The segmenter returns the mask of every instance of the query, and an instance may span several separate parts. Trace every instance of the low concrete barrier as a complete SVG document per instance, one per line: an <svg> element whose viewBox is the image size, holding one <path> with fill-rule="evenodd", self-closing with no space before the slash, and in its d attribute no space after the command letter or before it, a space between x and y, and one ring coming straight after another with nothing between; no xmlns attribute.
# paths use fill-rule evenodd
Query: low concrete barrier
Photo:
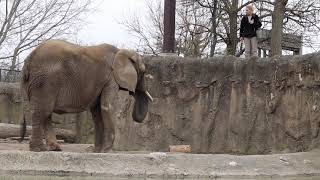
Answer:
<svg viewBox="0 0 320 180"><path fill-rule="evenodd" d="M39 175L62 176L93 176L98 178L100 176L112 178L118 177L143 178L161 178L165 179L172 178L181 178L185 179L206 178L210 179L219 178L228 178L232 179L245 178L254 178L263 177L267 178L302 177L310 177L315 176L320 177L320 159L319 152L298 153L290 154L244 156L226 155L222 154L218 155L198 154L172 154L157 152L145 154L137 154L111 153L101 154L91 153L47 152L37 153L25 151L14 151L0 151L0 173L2 176L7 175Z"/></svg>

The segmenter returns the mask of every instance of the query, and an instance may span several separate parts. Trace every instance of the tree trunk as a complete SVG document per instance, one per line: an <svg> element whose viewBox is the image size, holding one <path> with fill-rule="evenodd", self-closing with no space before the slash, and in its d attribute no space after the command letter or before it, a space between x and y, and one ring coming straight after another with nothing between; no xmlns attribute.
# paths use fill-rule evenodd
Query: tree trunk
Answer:
<svg viewBox="0 0 320 180"><path fill-rule="evenodd" d="M211 40L210 53L210 57L213 57L215 53L215 50L217 42L217 31L216 33L217 27L217 14L218 8L217 10L218 0L214 0L213 9L211 9L211 17L212 15L211 20L212 23L211 34L212 32L211 36Z"/></svg>
<svg viewBox="0 0 320 180"><path fill-rule="evenodd" d="M11 72L13 70L15 70L18 56L19 47L20 46L16 47L14 51L12 61L11 59L11 64L10 68Z"/></svg>
<svg viewBox="0 0 320 180"><path fill-rule="evenodd" d="M20 135L20 130L21 126L19 125L12 124L0 123L0 138L19 137ZM64 142L74 142L75 140L75 134L73 131L64 129L60 129L54 128L54 130L56 134L58 139L62 139L66 141ZM32 128L31 126L27 126L27 130L26 134L27 136L31 134L31 130Z"/></svg>
<svg viewBox="0 0 320 180"><path fill-rule="evenodd" d="M16 72L15 72L17 61L19 48L17 46L14 50L12 59L11 60L11 64L9 70L6 75L4 79L5 82L15 82L17 78L16 76Z"/></svg>
<svg viewBox="0 0 320 180"><path fill-rule="evenodd" d="M237 32L237 24L238 0L232 0L232 4L229 10L229 21L230 25L229 32L230 32L228 36L227 50L227 54L231 55L235 55L236 51L237 41L238 43Z"/></svg>
<svg viewBox="0 0 320 180"><path fill-rule="evenodd" d="M282 54L282 43L283 23L284 16L285 10L288 0L276 0L275 2L274 11L272 14L272 21L271 40L271 56L280 55Z"/></svg>

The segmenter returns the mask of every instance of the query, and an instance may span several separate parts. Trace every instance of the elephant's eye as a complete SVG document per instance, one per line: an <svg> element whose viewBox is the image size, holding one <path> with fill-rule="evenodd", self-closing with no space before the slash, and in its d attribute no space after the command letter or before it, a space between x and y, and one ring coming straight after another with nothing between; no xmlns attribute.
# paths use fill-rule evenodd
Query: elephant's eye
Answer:
<svg viewBox="0 0 320 180"><path fill-rule="evenodd" d="M139 76L140 81L141 80L145 78L145 73L143 72L141 72Z"/></svg>
<svg viewBox="0 0 320 180"><path fill-rule="evenodd" d="M143 64L142 63L140 69L143 74L145 71L145 65Z"/></svg>

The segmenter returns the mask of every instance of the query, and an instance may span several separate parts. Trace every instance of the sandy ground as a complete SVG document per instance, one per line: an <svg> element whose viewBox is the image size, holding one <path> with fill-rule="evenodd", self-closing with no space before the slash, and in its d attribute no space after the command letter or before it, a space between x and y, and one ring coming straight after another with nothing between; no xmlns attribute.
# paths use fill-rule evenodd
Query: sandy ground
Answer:
<svg viewBox="0 0 320 180"><path fill-rule="evenodd" d="M133 179L200 179L258 179L311 180L320 179L320 150L315 150L308 152L285 154L261 155L240 156L224 154L191 154L175 153L153 152L133 152L89 153L93 146L89 144L62 144L63 152L42 152L38 153L28 151L28 142L20 143L13 141L2 141L0 144L0 180L5 179L27 179L28 175L32 179L58 179L62 177L66 179L72 179L78 177L84 177L81 179L103 179L103 177L109 177L106 179L124 179L128 178ZM43 176L48 178L40 178Z"/></svg>
<svg viewBox="0 0 320 180"><path fill-rule="evenodd" d="M61 147L63 152L67 152L84 153L92 153L94 145L92 144L72 144L60 143ZM0 141L0 151L3 150L14 150L25 151L29 151L29 146L28 142L19 143L18 141L6 140L7 141L1 140ZM151 152L141 151L132 151L128 152L122 151L110 151L113 152L118 153L122 153L141 154L149 153Z"/></svg>
<svg viewBox="0 0 320 180"><path fill-rule="evenodd" d="M68 152L72 152L83 153L92 151L93 145L89 144L61 144L63 151ZM13 142L0 142L0 150L15 150L28 151L29 149L29 144L26 142L21 143L15 142L11 141Z"/></svg>

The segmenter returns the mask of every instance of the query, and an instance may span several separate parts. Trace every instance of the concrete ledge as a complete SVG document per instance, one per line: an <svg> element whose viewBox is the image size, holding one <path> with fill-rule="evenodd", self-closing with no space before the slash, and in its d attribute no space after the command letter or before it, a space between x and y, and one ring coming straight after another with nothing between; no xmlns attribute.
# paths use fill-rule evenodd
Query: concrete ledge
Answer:
<svg viewBox="0 0 320 180"><path fill-rule="evenodd" d="M319 150L310 152L287 154L238 156L232 155L218 154L214 155L210 154L177 154L163 153L135 154L113 153L100 154L94 153L51 152L44 152L38 153L26 151L1 150L0 153L0 175L19 175L82 176L124 177L149 178L220 178L243 178L266 177L279 177L320 176L320 161Z"/></svg>

